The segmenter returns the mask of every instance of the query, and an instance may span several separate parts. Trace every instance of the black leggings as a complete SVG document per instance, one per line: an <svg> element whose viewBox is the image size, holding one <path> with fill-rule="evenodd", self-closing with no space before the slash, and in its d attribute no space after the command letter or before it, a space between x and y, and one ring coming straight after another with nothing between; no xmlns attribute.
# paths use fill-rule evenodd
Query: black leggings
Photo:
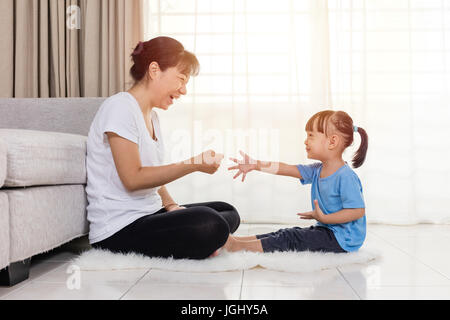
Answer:
<svg viewBox="0 0 450 320"><path fill-rule="evenodd" d="M190 204L182 204L187 208L168 212L163 208L156 213L141 217L108 238L92 244L94 248L108 249L113 252L120 252L125 253L134 252L153 257L172 257L176 259L186 258L195 259L203 259L208 257L216 250L224 245L230 233L234 233L240 225L240 218L236 209L231 205L225 202L216 201Z"/></svg>

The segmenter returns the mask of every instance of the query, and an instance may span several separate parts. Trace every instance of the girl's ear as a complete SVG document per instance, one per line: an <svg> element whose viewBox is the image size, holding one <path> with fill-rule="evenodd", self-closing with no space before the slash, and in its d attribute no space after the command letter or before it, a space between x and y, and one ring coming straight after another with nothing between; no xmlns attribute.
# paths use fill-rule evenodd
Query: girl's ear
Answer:
<svg viewBox="0 0 450 320"><path fill-rule="evenodd" d="M340 141L340 137L338 135L334 134L329 137L329 142L328 149L331 150L332 150L338 147Z"/></svg>

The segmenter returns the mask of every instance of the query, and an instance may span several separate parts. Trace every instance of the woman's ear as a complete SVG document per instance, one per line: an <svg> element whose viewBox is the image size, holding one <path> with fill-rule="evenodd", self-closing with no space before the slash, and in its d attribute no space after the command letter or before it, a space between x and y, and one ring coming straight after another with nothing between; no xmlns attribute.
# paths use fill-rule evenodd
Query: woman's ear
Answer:
<svg viewBox="0 0 450 320"><path fill-rule="evenodd" d="M152 80L158 77L158 76L160 72L161 71L157 62L153 61L154 62L151 62L148 68L148 75Z"/></svg>

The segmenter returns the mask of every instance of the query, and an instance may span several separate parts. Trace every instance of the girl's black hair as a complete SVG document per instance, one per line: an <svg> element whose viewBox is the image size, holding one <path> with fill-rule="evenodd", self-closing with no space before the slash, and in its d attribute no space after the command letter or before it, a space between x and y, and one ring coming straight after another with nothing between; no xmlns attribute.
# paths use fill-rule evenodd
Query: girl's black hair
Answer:
<svg viewBox="0 0 450 320"><path fill-rule="evenodd" d="M314 131L314 125L316 125L316 130L328 136L329 130L333 128L328 125L330 124L338 131L341 133L344 138L344 144L345 148L349 147L353 142L354 138L354 126L352 118L347 113L343 111L324 110L313 115L308 121L305 128L306 131ZM366 131L362 128L358 126L357 131L361 137L361 142L359 147L352 159L352 166L356 168L360 167L364 162L367 154L368 146L368 136Z"/></svg>

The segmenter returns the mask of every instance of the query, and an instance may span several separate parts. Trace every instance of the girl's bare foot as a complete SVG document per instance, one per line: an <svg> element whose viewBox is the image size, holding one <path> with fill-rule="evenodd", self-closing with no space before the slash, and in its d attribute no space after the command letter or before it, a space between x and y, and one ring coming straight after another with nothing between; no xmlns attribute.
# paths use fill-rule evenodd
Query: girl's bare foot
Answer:
<svg viewBox="0 0 450 320"><path fill-rule="evenodd" d="M241 241L238 238L234 237L230 234L223 248L230 252L240 251L241 250L257 252L263 252L262 244L260 240L258 239L255 240Z"/></svg>
<svg viewBox="0 0 450 320"><path fill-rule="evenodd" d="M226 242L222 248L230 252L233 252L243 250L257 252L263 252L263 250L262 245L260 240L241 241L237 239L230 234Z"/></svg>
<svg viewBox="0 0 450 320"><path fill-rule="evenodd" d="M254 235L250 236L233 236L234 239L240 241L252 241L257 240L257 237Z"/></svg>
<svg viewBox="0 0 450 320"><path fill-rule="evenodd" d="M226 242L223 247L226 250L231 252L235 250L233 250L233 245L235 241L234 237L230 234Z"/></svg>

